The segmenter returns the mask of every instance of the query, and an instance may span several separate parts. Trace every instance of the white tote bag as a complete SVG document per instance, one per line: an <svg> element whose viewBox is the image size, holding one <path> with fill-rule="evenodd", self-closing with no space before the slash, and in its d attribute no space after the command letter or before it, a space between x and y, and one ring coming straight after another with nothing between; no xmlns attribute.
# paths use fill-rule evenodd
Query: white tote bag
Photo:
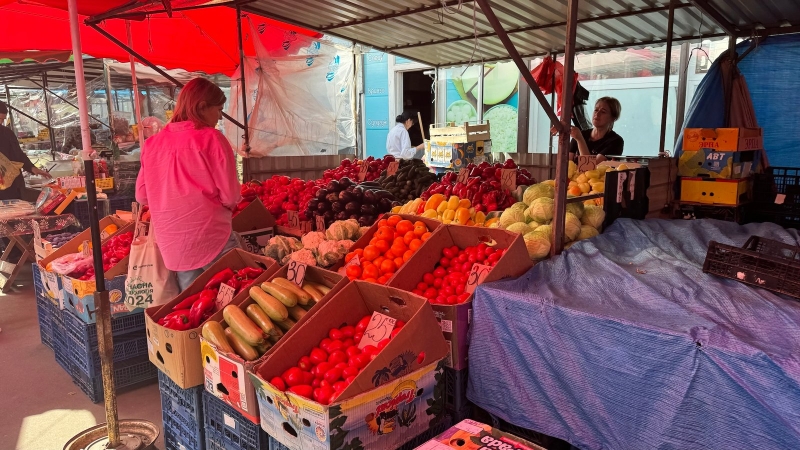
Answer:
<svg viewBox="0 0 800 450"><path fill-rule="evenodd" d="M155 233L151 223L137 222L134 238L130 252L128 274L125 286L125 304L130 311L166 303L180 293L175 273L169 270L165 265L156 242Z"/></svg>

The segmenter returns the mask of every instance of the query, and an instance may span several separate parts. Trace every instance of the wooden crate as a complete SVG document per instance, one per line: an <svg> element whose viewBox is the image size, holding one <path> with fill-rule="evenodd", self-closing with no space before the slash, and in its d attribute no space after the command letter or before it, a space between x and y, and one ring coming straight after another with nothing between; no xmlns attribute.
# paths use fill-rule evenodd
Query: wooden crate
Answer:
<svg viewBox="0 0 800 450"><path fill-rule="evenodd" d="M338 155L292 156L286 156L251 158L243 159L243 165L247 165L250 180L251 179L261 181L265 180L275 175L284 175L299 178L305 180L313 180L321 178L324 171L339 166L342 160L346 158L352 158L356 155Z"/></svg>

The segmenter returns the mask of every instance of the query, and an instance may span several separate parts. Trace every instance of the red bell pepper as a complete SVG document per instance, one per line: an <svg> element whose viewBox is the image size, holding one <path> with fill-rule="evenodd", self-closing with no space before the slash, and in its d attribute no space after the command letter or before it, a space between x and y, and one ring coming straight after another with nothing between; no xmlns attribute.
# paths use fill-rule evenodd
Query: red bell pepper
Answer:
<svg viewBox="0 0 800 450"><path fill-rule="evenodd" d="M205 286L204 289L214 289L218 288L220 284L224 283L234 277L234 273L232 269L228 268L225 268L210 279Z"/></svg>
<svg viewBox="0 0 800 450"><path fill-rule="evenodd" d="M254 279L261 275L264 271L263 269L250 267L246 267L240 270L236 273L243 277L250 278Z"/></svg>
<svg viewBox="0 0 800 450"><path fill-rule="evenodd" d="M214 312L216 295L212 297L211 295L202 296L192 305L189 315L189 319L191 324L191 328L196 328L203 322L203 318L208 312ZM212 291L203 291L206 292L214 292Z"/></svg>
<svg viewBox="0 0 800 450"><path fill-rule="evenodd" d="M190 309L185 309L172 312L159 320L159 324L167 328L179 331L184 331L192 328L189 317L190 313Z"/></svg>
<svg viewBox="0 0 800 450"><path fill-rule="evenodd" d="M173 311L191 308L195 301L199 299L201 293L197 293L190 296L183 300L173 307Z"/></svg>

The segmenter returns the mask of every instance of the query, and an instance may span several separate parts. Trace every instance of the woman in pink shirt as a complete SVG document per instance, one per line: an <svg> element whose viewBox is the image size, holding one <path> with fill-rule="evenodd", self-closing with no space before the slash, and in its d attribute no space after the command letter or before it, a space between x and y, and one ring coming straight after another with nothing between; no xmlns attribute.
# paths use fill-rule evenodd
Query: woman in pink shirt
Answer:
<svg viewBox="0 0 800 450"><path fill-rule="evenodd" d="M221 132L216 129L226 97L220 88L204 78L195 78L185 85L180 92L173 118L161 132L147 140L141 154L141 167L136 186L136 200L142 204L149 205L155 236L166 267L177 273L178 283L182 292L206 269L229 250L239 246L238 235L232 231L232 210L240 200L240 188L233 149Z"/></svg>

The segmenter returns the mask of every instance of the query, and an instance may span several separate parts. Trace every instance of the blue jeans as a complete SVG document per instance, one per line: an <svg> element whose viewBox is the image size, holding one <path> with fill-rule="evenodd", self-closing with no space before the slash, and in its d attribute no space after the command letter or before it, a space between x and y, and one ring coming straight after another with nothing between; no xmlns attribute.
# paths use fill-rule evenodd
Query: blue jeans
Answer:
<svg viewBox="0 0 800 450"><path fill-rule="evenodd" d="M176 272L177 281L181 292L187 289L199 276L224 255L231 250L235 248L241 248L238 234L232 231L228 241L225 245L223 249L210 263L203 267L197 269L185 271L180 271Z"/></svg>

